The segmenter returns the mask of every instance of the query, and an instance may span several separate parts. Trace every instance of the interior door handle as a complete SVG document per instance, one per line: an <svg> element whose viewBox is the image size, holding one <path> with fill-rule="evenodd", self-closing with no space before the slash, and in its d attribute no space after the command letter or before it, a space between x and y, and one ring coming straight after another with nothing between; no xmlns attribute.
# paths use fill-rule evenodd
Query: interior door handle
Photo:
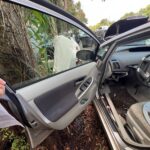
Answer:
<svg viewBox="0 0 150 150"><path fill-rule="evenodd" d="M85 78L85 77L86 76L82 77L76 80L75 82L75 86L77 86L81 84Z"/></svg>

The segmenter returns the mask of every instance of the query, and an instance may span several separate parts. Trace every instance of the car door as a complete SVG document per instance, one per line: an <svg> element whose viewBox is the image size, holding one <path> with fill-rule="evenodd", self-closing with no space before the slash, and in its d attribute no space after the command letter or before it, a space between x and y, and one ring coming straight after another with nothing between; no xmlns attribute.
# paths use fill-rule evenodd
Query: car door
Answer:
<svg viewBox="0 0 150 150"><path fill-rule="evenodd" d="M2 1L1 8L1 13L3 16L1 20L3 27L1 31L1 49L0 56L4 59L0 63L1 71L0 73L2 78L7 82L5 95L1 97L1 102L6 109L18 120L24 125L27 131L32 147L35 147L39 144L54 130L59 130L63 129L69 125L85 108L94 98L96 93L99 73L96 62L93 60L82 61L76 58L76 53L81 50L93 51L96 57L96 52L99 46L99 42L93 33L88 28L73 17L62 10L45 1L39 1L19 0L11 0L7 1Z"/></svg>

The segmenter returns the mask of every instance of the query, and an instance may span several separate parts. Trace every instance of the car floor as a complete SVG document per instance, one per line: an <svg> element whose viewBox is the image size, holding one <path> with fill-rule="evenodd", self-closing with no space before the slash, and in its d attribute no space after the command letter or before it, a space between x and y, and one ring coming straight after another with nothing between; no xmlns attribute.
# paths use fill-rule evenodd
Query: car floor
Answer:
<svg viewBox="0 0 150 150"><path fill-rule="evenodd" d="M137 101L129 94L125 85L126 81L125 80L120 82L111 81L109 82L110 92L111 90L110 96L114 105L116 108L119 114L123 117L125 117L127 112L127 111L132 104L137 103Z"/></svg>
<svg viewBox="0 0 150 150"><path fill-rule="evenodd" d="M135 74L131 74L130 77L129 75L127 79L126 77L126 82L127 80L126 84L127 90L130 95L132 95L133 98L136 99L137 102L143 102L150 101L150 88L142 85L138 80L138 79Z"/></svg>
<svg viewBox="0 0 150 150"><path fill-rule="evenodd" d="M132 86L128 85L128 91L137 101L138 102L145 102L150 101L150 88L143 86L139 86L137 89Z"/></svg>

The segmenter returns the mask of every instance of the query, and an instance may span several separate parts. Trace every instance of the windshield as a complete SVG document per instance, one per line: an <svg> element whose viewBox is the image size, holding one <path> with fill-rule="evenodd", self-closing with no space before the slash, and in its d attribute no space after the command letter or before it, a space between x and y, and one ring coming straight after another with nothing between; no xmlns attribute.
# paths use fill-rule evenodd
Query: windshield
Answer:
<svg viewBox="0 0 150 150"><path fill-rule="evenodd" d="M146 39L144 40L138 41L129 43L124 45L125 46L150 46L150 39Z"/></svg>
<svg viewBox="0 0 150 150"><path fill-rule="evenodd" d="M137 41L128 43L120 46L119 45L116 51L120 51L126 49L134 48L139 47L150 47L150 38L148 38L146 39Z"/></svg>

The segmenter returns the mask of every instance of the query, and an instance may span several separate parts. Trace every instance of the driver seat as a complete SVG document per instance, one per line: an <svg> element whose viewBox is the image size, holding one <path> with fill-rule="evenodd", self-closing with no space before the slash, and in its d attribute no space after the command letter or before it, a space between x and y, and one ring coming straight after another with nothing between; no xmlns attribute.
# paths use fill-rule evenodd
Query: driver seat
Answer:
<svg viewBox="0 0 150 150"><path fill-rule="evenodd" d="M150 144L150 102L140 102L142 103L137 103L132 105L129 109L127 113L127 118L126 116L127 122L128 126L129 125L133 132L136 138L140 143L145 144Z"/></svg>

